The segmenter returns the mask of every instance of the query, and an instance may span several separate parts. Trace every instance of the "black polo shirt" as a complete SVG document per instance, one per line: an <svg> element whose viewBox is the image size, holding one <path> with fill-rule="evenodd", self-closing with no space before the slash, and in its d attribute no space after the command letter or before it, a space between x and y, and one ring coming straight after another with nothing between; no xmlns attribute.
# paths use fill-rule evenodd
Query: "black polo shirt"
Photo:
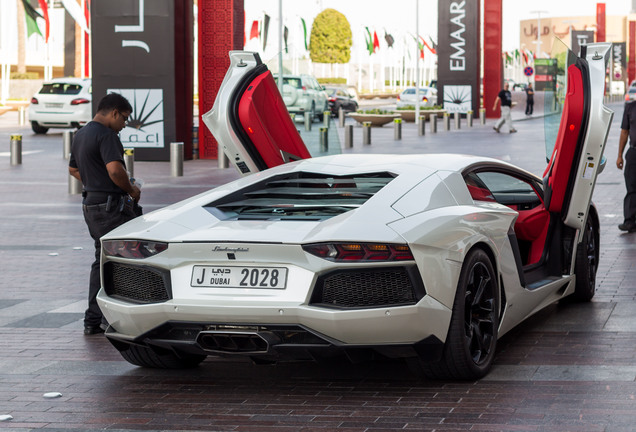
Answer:
<svg viewBox="0 0 636 432"><path fill-rule="evenodd" d="M124 194L126 193L111 180L105 165L113 161L119 161L125 166L123 158L124 151L123 146L116 132L96 121L91 121L74 134L69 164L70 167L79 169L81 179L85 191L107 193Z"/></svg>
<svg viewBox="0 0 636 432"><path fill-rule="evenodd" d="M629 132L629 145L632 147L636 146L636 101L632 101L625 104L621 126L621 129L628 130ZM632 123L635 127L631 128Z"/></svg>
<svg viewBox="0 0 636 432"><path fill-rule="evenodd" d="M499 92L498 97L500 98L502 106L506 106L511 107L512 100L511 93L510 91L504 90L503 89Z"/></svg>

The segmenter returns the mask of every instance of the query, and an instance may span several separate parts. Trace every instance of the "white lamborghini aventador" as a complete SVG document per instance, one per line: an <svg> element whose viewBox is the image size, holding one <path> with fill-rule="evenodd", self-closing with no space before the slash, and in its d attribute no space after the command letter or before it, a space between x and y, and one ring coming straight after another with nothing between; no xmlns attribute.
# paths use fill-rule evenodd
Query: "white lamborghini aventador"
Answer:
<svg viewBox="0 0 636 432"><path fill-rule="evenodd" d="M197 366L207 355L248 356L257 361L285 359L319 359L341 352L357 360L366 354L408 358L420 365L427 377L473 379L486 375L493 361L497 339L533 313L566 297L587 301L594 295L599 252L599 218L590 200L601 162L612 114L603 104L605 73L611 44L592 44L567 67L567 91L555 148L543 179L500 160L460 155L340 155L312 158L290 119L271 74L255 53L231 52L231 64L214 106L203 118L232 162L245 177L179 203L135 219L102 238L102 288L97 298L110 326L105 334L128 362L145 367L173 368Z"/></svg>

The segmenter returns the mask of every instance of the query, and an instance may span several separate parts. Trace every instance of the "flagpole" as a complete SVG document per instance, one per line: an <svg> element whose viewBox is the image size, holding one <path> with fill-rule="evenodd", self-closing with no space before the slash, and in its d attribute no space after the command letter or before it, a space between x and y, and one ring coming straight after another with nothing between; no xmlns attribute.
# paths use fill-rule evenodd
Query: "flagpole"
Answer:
<svg viewBox="0 0 636 432"><path fill-rule="evenodd" d="M415 125L419 124L420 108L420 101L419 68L419 54L420 56L419 43L419 0L415 0L416 6L416 46L417 54L415 59L416 65L415 73L416 79L415 83L416 91L415 116Z"/></svg>

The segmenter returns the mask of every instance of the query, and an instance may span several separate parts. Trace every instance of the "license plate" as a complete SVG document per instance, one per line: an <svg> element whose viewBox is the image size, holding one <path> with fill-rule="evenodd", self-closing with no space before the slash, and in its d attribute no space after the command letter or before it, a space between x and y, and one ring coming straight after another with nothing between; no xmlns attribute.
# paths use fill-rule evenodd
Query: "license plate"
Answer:
<svg viewBox="0 0 636 432"><path fill-rule="evenodd" d="M62 103L45 103L45 107L48 108L63 108L64 104Z"/></svg>
<svg viewBox="0 0 636 432"><path fill-rule="evenodd" d="M287 268L279 267L244 267L234 266L230 267L204 266L194 266L192 274L191 283L191 287L230 288L282 289L285 289L286 285L287 272Z"/></svg>

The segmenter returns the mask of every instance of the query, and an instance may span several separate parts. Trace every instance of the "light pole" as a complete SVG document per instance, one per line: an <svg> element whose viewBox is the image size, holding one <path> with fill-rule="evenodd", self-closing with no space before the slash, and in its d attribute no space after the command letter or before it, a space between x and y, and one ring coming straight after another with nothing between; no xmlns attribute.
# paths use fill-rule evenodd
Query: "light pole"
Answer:
<svg viewBox="0 0 636 432"><path fill-rule="evenodd" d="M541 54L541 16L542 12L544 14L549 13L546 11L533 11L530 13L536 13L537 15L538 26L537 31L537 42L536 40L537 48L537 58L539 58Z"/></svg>

